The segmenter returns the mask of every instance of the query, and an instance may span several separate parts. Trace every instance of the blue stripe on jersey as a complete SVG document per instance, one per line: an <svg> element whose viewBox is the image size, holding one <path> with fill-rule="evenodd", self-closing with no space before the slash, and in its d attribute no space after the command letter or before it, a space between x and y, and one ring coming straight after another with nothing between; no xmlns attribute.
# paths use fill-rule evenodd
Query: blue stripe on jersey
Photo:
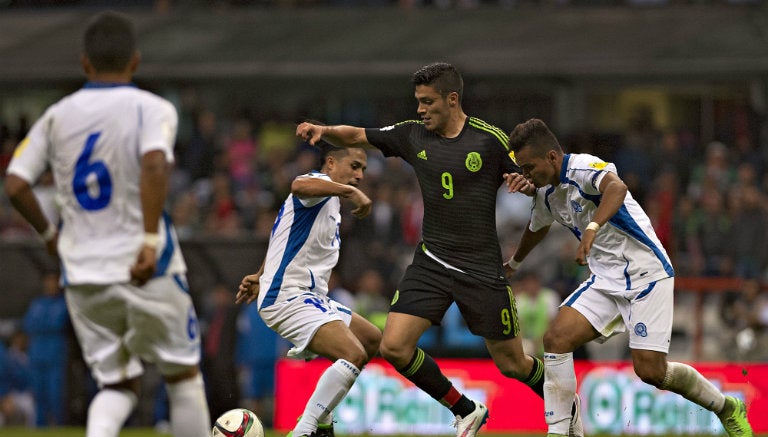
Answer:
<svg viewBox="0 0 768 437"><path fill-rule="evenodd" d="M173 276L173 280L174 280L181 290L187 294L189 294L189 287L185 277L183 275L179 274L174 274Z"/></svg>
<svg viewBox="0 0 768 437"><path fill-rule="evenodd" d="M631 279L629 273L628 275L629 264L629 260L626 260L626 264L623 272L624 274L626 285L626 290L630 290L631 288Z"/></svg>
<svg viewBox="0 0 768 437"><path fill-rule="evenodd" d="M67 276L66 268L64 263L60 261L60 284L62 287L66 287L70 284L69 283Z"/></svg>
<svg viewBox="0 0 768 437"><path fill-rule="evenodd" d="M547 189L544 196L545 201L545 205L550 212L551 214L551 208L549 200L549 196L554 192L555 188L554 186L550 185Z"/></svg>
<svg viewBox="0 0 768 437"><path fill-rule="evenodd" d="M157 262L157 268L154 277L164 276L170 264L175 247L172 237L171 219L169 214L164 210L162 217L162 222L164 223L166 238L166 244Z"/></svg>
<svg viewBox="0 0 768 437"><path fill-rule="evenodd" d="M586 282L584 286L575 292L572 296L564 305L567 306L572 306L572 305L584 291L585 291L594 283L596 279L596 275L592 275L588 281Z"/></svg>
<svg viewBox="0 0 768 437"><path fill-rule="evenodd" d="M584 198L592 202L599 207L602 195L596 195L588 194L583 191L578 183L567 178L564 182L574 186L578 189L580 195Z"/></svg>
<svg viewBox="0 0 768 437"><path fill-rule="evenodd" d="M669 263L661 250L641 229L627 210L626 205L622 204L619 210L609 221L609 222L635 239L649 247L660 261L664 269L669 276L674 276L674 269Z"/></svg>
<svg viewBox="0 0 768 437"><path fill-rule="evenodd" d="M281 288L286 268L295 257L306 241L313 225L321 209L330 198L330 196L312 207L307 208L302 205L298 198L293 196L294 219L289 234L288 240L279 266L276 272L270 287L262 303L260 309L274 304Z"/></svg>
<svg viewBox="0 0 768 437"><path fill-rule="evenodd" d="M643 291L635 298L635 300L639 300L647 295L654 289L657 282L658 281L654 281Z"/></svg>
<svg viewBox="0 0 768 437"><path fill-rule="evenodd" d="M569 162L571 155L569 154L565 154L563 158L560 175L560 180L563 184L567 181L567 177L566 175Z"/></svg>
<svg viewBox="0 0 768 437"><path fill-rule="evenodd" d="M601 197L601 195L594 195L586 194L576 182L568 178L567 173L569 160L571 155L569 154L565 154L563 159L563 163L561 167L560 178L560 182L569 184L575 186L578 190L581 196L588 200L592 201L596 206L599 206ZM577 170L595 172L592 178L594 184L594 179L598 176L601 171L599 171L592 169L570 169L573 171Z"/></svg>
<svg viewBox="0 0 768 437"><path fill-rule="evenodd" d="M352 313L352 311L348 309L343 307L337 306L338 311L339 311L346 314L351 315Z"/></svg>
<svg viewBox="0 0 768 437"><path fill-rule="evenodd" d="M113 88L120 87L128 87L137 88L135 84L131 83L120 83L106 82L90 81L85 83L83 87L85 89Z"/></svg>

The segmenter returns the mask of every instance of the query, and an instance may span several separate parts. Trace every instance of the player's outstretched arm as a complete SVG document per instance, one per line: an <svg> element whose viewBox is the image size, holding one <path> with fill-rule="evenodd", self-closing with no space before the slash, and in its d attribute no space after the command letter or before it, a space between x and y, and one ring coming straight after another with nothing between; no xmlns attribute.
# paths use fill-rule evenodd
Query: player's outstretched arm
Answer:
<svg viewBox="0 0 768 437"><path fill-rule="evenodd" d="M375 149L372 145L368 143L364 128L345 125L339 125L329 126L313 124L308 122L305 122L298 125L296 131L296 135L314 146L318 140L322 139L338 147L359 147L369 149Z"/></svg>
<svg viewBox="0 0 768 437"><path fill-rule="evenodd" d="M299 177L293 180L291 188L292 194L300 198L336 196L350 200L356 207L352 212L357 218L363 218L370 214L372 207L372 201L361 191L357 188L351 185L337 183L329 180L311 177Z"/></svg>
<svg viewBox="0 0 768 437"><path fill-rule="evenodd" d="M513 275L517 270L522 262L532 249L538 245L546 236L550 228L549 226L543 228L535 232L530 230L530 222L526 226L515 254L505 263L504 270L507 277Z"/></svg>

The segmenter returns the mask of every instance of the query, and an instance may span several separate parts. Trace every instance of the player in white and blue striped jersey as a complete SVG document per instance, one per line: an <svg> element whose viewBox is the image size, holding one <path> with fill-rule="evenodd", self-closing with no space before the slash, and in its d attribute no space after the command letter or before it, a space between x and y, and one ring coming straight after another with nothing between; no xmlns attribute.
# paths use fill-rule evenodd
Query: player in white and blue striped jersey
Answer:
<svg viewBox="0 0 768 437"><path fill-rule="evenodd" d="M694 368L685 364L667 361L673 317L674 272L669 257L656 236L649 219L617 174L615 166L589 154L565 154L556 138L543 121L532 119L518 125L510 135L510 146L524 175L536 188L530 222L513 257L506 263L509 274L516 269L526 256L546 235L552 223L557 222L569 228L580 241L575 258L579 264L588 266L592 274L566 299L544 336L545 381L544 386L545 414L549 436L569 435L572 402L577 386L572 351L589 341L604 339L625 329L629 331L629 344L635 372L643 381L660 389L672 391L717 414L730 437L752 437L752 431L746 416L746 406L742 401L723 394Z"/></svg>
<svg viewBox="0 0 768 437"><path fill-rule="evenodd" d="M4 186L14 206L41 235L51 253L60 256L68 309L85 359L100 388L88 408L86 437L118 437L121 427L137 405L143 359L156 364L165 381L169 397L172 434L178 437L206 437L210 431L209 413L199 367L200 339L197 321L185 278L186 270L174 229L163 211L177 127L177 115L172 103L132 85L132 76L139 63L133 24L122 14L105 12L92 19L85 30L82 64L89 81L84 87L49 107L15 151ZM61 210L59 227L47 221L30 188L50 165Z"/></svg>
<svg viewBox="0 0 768 437"><path fill-rule="evenodd" d="M377 353L381 339L381 331L370 322L327 296L330 275L338 260L341 241L339 231L341 221L340 198L346 198L356 206L352 213L361 219L371 212L371 200L357 188L367 164L366 152L360 148L336 148L326 143L321 146L323 164L321 170L297 177L291 185L291 191L278 213L271 235L265 260L258 273L244 277L238 291L237 302L257 302L259 313L266 325L294 344L288 355L295 358L309 359L319 355L329 359L333 362L320 378L298 422L292 432L292 436L333 437L332 411L346 395L366 363Z"/></svg>

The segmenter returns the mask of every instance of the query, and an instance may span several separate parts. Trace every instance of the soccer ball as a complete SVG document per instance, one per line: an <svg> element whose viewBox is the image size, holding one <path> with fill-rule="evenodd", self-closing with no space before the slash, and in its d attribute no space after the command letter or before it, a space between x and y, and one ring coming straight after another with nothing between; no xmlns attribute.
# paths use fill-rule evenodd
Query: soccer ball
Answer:
<svg viewBox="0 0 768 437"><path fill-rule="evenodd" d="M216 421L212 430L212 436L215 437L221 436L226 437L264 437L264 433L263 426L256 414L247 409L241 408L237 408L228 411L219 416Z"/></svg>

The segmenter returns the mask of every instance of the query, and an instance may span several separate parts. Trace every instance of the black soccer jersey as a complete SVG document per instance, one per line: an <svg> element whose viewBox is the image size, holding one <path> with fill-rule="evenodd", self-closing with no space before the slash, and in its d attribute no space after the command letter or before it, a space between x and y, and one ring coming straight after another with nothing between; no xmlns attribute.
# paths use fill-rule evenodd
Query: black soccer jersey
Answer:
<svg viewBox="0 0 768 437"><path fill-rule="evenodd" d="M382 151L385 156L399 156L413 166L419 182L424 202L424 213L422 237L427 249L443 261L470 274L494 281L503 280L502 260L496 226L496 202L497 192L503 181L503 173L519 171L508 151L508 136L500 129L476 118L468 117L460 134L455 138L443 138L428 130L418 121L407 121L379 129L365 129L368 142Z"/></svg>

